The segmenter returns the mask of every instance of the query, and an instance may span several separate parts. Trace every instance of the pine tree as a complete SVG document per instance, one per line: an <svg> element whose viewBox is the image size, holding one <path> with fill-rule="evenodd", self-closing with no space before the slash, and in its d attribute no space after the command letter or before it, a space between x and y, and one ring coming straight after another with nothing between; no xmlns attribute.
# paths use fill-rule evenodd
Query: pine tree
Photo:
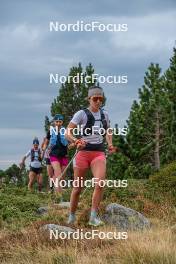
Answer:
<svg viewBox="0 0 176 264"><path fill-rule="evenodd" d="M23 184L22 183L22 176L20 172L21 172L19 167L15 164L12 164L9 168L5 170L5 174L7 175L7 179L6 179L8 183L10 180L15 180L13 181L17 180L19 185Z"/></svg>
<svg viewBox="0 0 176 264"><path fill-rule="evenodd" d="M87 67L84 73L80 62L78 66L79 67L72 67L67 78L67 81L63 84L62 85L59 91L59 95L55 98L51 106L51 115L53 116L57 113L62 113L64 116L65 124L67 125L75 112L85 107L87 107L88 103L87 98L87 92L89 87L95 83L95 80L93 80L92 75L94 72L93 66L90 63ZM78 75L79 73L80 78L78 83L73 82L72 78L70 78ZM87 80L91 83L86 83L85 81L85 77L87 77ZM82 79L81 81L81 77L82 75Z"/></svg>
<svg viewBox="0 0 176 264"><path fill-rule="evenodd" d="M173 51L173 56L170 60L170 66L168 70L166 71L165 76L165 90L167 94L168 103L167 106L167 133L166 141L165 146L166 144L165 150L165 154L163 158L167 163L176 159L176 48L174 48Z"/></svg>
<svg viewBox="0 0 176 264"><path fill-rule="evenodd" d="M151 64L145 74L144 80L144 84L140 90L139 88L139 102L134 101L127 124L128 124L128 132L127 139L129 151L130 158L134 165L134 166L138 168L143 177L147 177L151 173L152 169L158 170L161 164L161 160L160 153L163 142L164 134L164 128L165 108L166 98L163 87L163 79L161 76L161 70L158 64Z"/></svg>
<svg viewBox="0 0 176 264"><path fill-rule="evenodd" d="M127 153L127 147L126 143L125 136L120 135L116 135L118 130L118 126L116 123L115 127L116 131L116 134L113 135L113 146L116 146L118 150L115 154L107 156L107 174L108 178L113 179L124 179L126 176L126 170L127 170L130 163L130 160Z"/></svg>

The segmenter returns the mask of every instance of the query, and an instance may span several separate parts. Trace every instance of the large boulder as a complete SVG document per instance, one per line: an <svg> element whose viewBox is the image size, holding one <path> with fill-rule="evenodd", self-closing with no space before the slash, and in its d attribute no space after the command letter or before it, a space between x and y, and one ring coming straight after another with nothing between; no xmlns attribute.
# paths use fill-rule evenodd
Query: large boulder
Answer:
<svg viewBox="0 0 176 264"><path fill-rule="evenodd" d="M47 224L43 226L39 229L46 231L52 231L50 230L55 231L57 230L59 233L62 232L68 233L76 231L74 229L66 226L63 226L55 224Z"/></svg>
<svg viewBox="0 0 176 264"><path fill-rule="evenodd" d="M108 205L105 210L105 214L103 215L103 219L105 222L106 223L111 225L116 226L117 229L122 230L140 230L151 227L150 226L150 221L140 213L130 208L125 207L119 204L113 203L112 203Z"/></svg>

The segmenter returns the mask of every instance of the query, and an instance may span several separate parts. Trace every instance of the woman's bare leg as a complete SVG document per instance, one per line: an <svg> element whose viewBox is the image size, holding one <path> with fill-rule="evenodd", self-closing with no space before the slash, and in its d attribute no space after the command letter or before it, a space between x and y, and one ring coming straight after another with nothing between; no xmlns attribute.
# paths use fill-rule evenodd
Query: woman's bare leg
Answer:
<svg viewBox="0 0 176 264"><path fill-rule="evenodd" d="M85 177L86 171L87 173L87 168L82 169L80 168L75 167L74 170L74 180L78 180L79 184L78 182L78 187L74 187L73 185L73 187L70 200L70 212L74 214L77 208L78 203L80 194L83 187L81 185L81 180L83 184L83 182Z"/></svg>
<svg viewBox="0 0 176 264"><path fill-rule="evenodd" d="M42 189L42 174L38 174L37 176L38 188L38 189L40 193Z"/></svg>
<svg viewBox="0 0 176 264"><path fill-rule="evenodd" d="M53 179L55 183L58 178L58 187L55 188L55 191L58 192L62 192L62 188L59 186L59 182L60 178L62 172L60 163L56 161L54 161L53 160L52 165L54 172Z"/></svg>
<svg viewBox="0 0 176 264"><path fill-rule="evenodd" d="M96 182L92 198L92 206L91 210L97 211L101 201L103 193L103 187L99 186L98 181L103 180L105 180L106 170L106 162L102 160L97 160L91 165L91 169L93 174L93 177L96 178Z"/></svg>
<svg viewBox="0 0 176 264"><path fill-rule="evenodd" d="M28 190L32 191L32 187L36 176L36 175L37 174L32 171L29 172L29 177Z"/></svg>

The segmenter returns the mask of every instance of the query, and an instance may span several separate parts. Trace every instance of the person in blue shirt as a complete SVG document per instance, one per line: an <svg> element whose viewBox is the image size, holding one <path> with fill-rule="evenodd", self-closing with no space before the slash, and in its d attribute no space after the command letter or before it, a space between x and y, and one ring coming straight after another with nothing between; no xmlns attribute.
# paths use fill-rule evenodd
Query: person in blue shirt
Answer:
<svg viewBox="0 0 176 264"><path fill-rule="evenodd" d="M55 131L52 131L52 133L50 133L50 140L48 149L49 151L50 160L52 167L54 171L53 179L54 181L58 178L60 180L62 180L64 176L63 174L62 179L60 179L60 177L65 168L68 164L68 158L67 154L68 146L68 142L65 137L65 129L63 126L63 122L64 120L63 115L59 114L56 114L53 120L54 124ZM62 190L60 186L59 185L56 189L55 187L56 192L61 192ZM54 133L57 132L59 133Z"/></svg>

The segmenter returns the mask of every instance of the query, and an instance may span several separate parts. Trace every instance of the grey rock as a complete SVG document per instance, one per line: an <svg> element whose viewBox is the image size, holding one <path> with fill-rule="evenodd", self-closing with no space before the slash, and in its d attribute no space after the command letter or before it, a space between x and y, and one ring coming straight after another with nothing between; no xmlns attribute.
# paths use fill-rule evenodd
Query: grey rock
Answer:
<svg viewBox="0 0 176 264"><path fill-rule="evenodd" d="M75 231L75 230L69 227L65 226L58 225L54 224L47 224L43 226L39 229L41 230L48 231L57 231L58 233L63 232L65 232L67 234L71 232L71 233Z"/></svg>
<svg viewBox="0 0 176 264"><path fill-rule="evenodd" d="M172 226L171 227L171 231L176 234L176 224Z"/></svg>
<svg viewBox="0 0 176 264"><path fill-rule="evenodd" d="M49 209L48 207L39 207L36 212L38 213L36 214L42 215L47 214Z"/></svg>
<svg viewBox="0 0 176 264"><path fill-rule="evenodd" d="M59 207L64 208L70 208L70 202L60 202L58 205Z"/></svg>
<svg viewBox="0 0 176 264"><path fill-rule="evenodd" d="M105 222L106 223L115 226L117 229L122 230L142 230L146 228L150 228L150 221L144 216L140 213L130 208L125 207L119 204L113 203L111 204L109 204L106 208L104 216L103 214L103 219Z"/></svg>

